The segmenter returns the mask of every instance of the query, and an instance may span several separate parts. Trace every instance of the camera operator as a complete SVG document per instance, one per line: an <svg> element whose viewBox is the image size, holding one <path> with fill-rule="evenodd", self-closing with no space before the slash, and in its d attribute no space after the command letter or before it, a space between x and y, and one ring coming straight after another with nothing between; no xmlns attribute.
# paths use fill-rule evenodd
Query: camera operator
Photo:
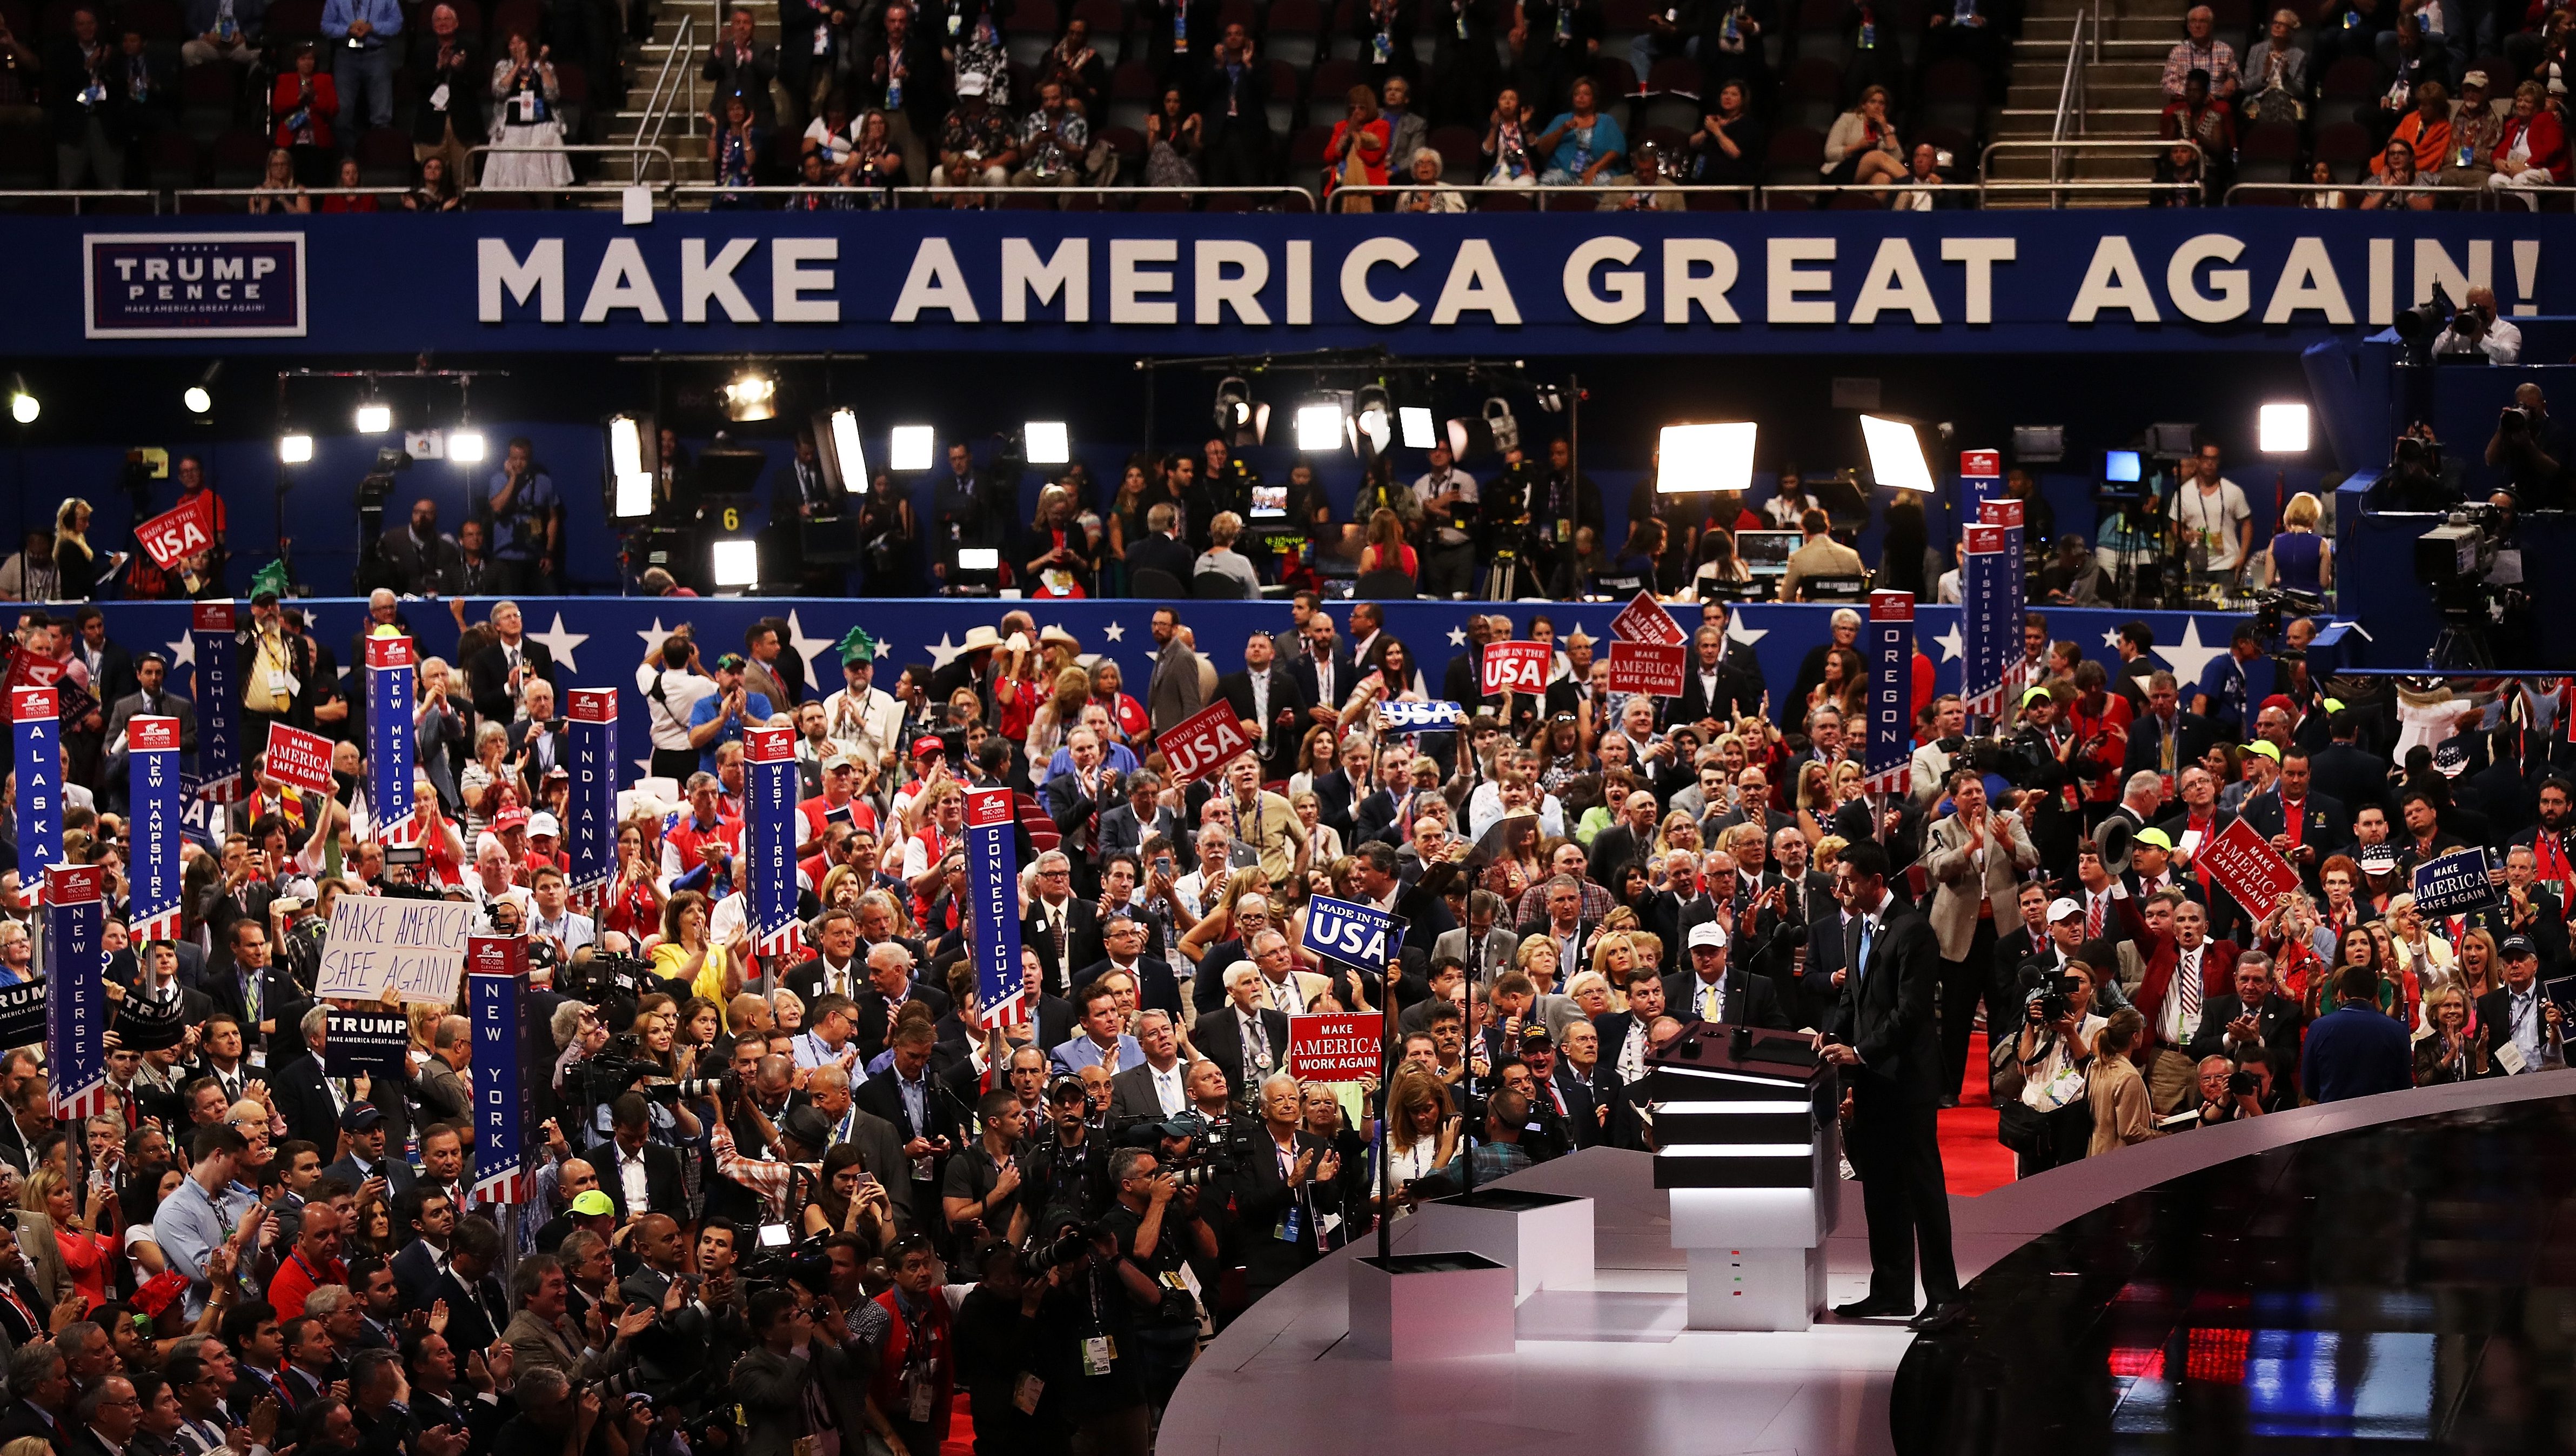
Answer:
<svg viewBox="0 0 2576 1456"><path fill-rule="evenodd" d="M2036 1124L2017 1151L2017 1176L2025 1177L2084 1158L2093 1128L2087 1081L2094 1039L2108 1020L2092 1011L2093 974L2085 962L2071 960L2062 968L2039 964L2025 965L2020 978L2025 994L2024 1021L2013 1050L2016 1076L2009 1072L2000 1080L2007 1086L2017 1079L2016 1103L2036 1116ZM2072 901L2060 900L2051 905L2052 918L2081 918Z"/></svg>
<svg viewBox="0 0 2576 1456"><path fill-rule="evenodd" d="M1916 804L1928 807L1939 799L1954 767L1961 766L1970 745L1965 735L1966 717L1963 701L1957 694L1941 694L1932 704L1934 738L1915 750L1911 759L1910 793Z"/></svg>
<svg viewBox="0 0 2576 1456"><path fill-rule="evenodd" d="M999 1237L1016 1244L1025 1237L1030 1212L1021 1196L1023 1172L1019 1156L1026 1128L1016 1094L1006 1088L983 1094L977 1108L982 1131L978 1141L950 1159L944 1171L943 1202L946 1223L960 1248L970 1248L983 1239Z"/></svg>
<svg viewBox="0 0 2576 1456"><path fill-rule="evenodd" d="M2545 398L2537 383L2525 383L2516 387L2513 404L2501 410L2498 424L2485 449L2485 462L2504 469L2504 483L2498 492L2499 504L2521 510L2558 509L2564 506L2568 452L2565 434L2548 414Z"/></svg>
<svg viewBox="0 0 2576 1456"><path fill-rule="evenodd" d="M2206 1127L2264 1115L2257 1074L2240 1068L2222 1054L2202 1058L2197 1067L2198 1098L2197 1121L2187 1126Z"/></svg>
<svg viewBox="0 0 2576 1456"><path fill-rule="evenodd" d="M1100 1221L1101 1227L1113 1237L1123 1260L1159 1287L1158 1304L1140 1314L1137 1338L1148 1402L1157 1412L1164 1407L1191 1362L1202 1325L1201 1280L1194 1264L1212 1266L1218 1255L1218 1237L1199 1209L1208 1194L1203 1176L1184 1185L1179 1176L1162 1171L1156 1151L1124 1146L1110 1155L1110 1179L1116 1190L1116 1202Z"/></svg>
<svg viewBox="0 0 2576 1456"><path fill-rule="evenodd" d="M1108 1174L1109 1146L1090 1124L1087 1087L1079 1078L1068 1077L1055 1080L1047 1094L1049 1125L1045 1135L1035 1137L1023 1160L1020 1197L1023 1207L1011 1222L1024 1234L1060 1210L1069 1210L1086 1221L1098 1217L1113 1198Z"/></svg>
<svg viewBox="0 0 2576 1456"><path fill-rule="evenodd" d="M1074 1220L1068 1210L1058 1210L1027 1260L1028 1275L1050 1287L1039 1303L1037 1341L1045 1367L1035 1373L1046 1382L1039 1412L1070 1428L1075 1447L1106 1456L1147 1456L1152 1416L1148 1404L1148 1363L1142 1354L1139 1327L1160 1314L1167 1289L1124 1253L1117 1235L1104 1223Z"/></svg>
<svg viewBox="0 0 2576 1456"><path fill-rule="evenodd" d="M2522 341L2518 327L2498 315L2495 297L2491 287L2472 287L2448 329L2435 344L2436 355L2481 355L2497 366L2518 364Z"/></svg>
<svg viewBox="0 0 2576 1456"><path fill-rule="evenodd" d="M2393 444L2391 469L2382 484L2374 490L2370 504L2377 509L2416 511L2443 511L2460 502L2465 492L2465 471L2460 459L2445 456L2440 443L2429 424L2419 422L2408 427Z"/></svg>
<svg viewBox="0 0 2576 1456"><path fill-rule="evenodd" d="M822 1114L807 1106L793 1107L774 1125L747 1088L738 1088L734 1105L736 1117L750 1125L759 1139L760 1156L747 1156L738 1149L732 1122L718 1118L711 1128L711 1143L717 1172L724 1178L760 1197L767 1221L800 1225L803 1203L810 1198L819 1174L819 1159L832 1143L829 1127Z"/></svg>
<svg viewBox="0 0 2576 1456"><path fill-rule="evenodd" d="M803 1451L813 1448L813 1412L841 1407L834 1395L864 1376L843 1347L844 1324L839 1311L827 1300L819 1317L796 1287L783 1285L761 1288L749 1298L749 1322L758 1344L733 1365L725 1396L745 1414L744 1449L755 1452ZM848 1449L857 1449L859 1432L845 1431Z"/></svg>

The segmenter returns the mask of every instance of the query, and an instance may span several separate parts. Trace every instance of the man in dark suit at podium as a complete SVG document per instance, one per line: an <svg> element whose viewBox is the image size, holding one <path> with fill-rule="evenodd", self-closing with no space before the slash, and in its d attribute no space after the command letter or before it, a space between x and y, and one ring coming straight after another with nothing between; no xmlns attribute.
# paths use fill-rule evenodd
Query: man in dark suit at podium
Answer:
<svg viewBox="0 0 2576 1456"><path fill-rule="evenodd" d="M1840 1068L1854 1099L1847 1152L1862 1182L1873 1268L1868 1297L1836 1307L1838 1317L1857 1319L1912 1315L1917 1241L1928 1307L1911 1327L1931 1329L1956 1318L1959 1288L1951 1246L1951 1223L1935 1122L1941 1066L1934 1016L1940 965L1938 945L1927 918L1889 893L1886 851L1875 841L1862 840L1846 848L1836 869L1836 888L1849 917L1844 927L1846 960L1837 1015L1822 1054Z"/></svg>

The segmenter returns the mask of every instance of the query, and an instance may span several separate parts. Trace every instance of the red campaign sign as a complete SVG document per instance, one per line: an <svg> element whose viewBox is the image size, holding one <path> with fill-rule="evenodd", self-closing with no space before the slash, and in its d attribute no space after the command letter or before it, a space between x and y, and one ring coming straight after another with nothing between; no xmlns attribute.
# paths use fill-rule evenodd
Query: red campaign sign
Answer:
<svg viewBox="0 0 2576 1456"><path fill-rule="evenodd" d="M128 719L127 737L129 752L144 752L179 749L181 743L180 723L176 717L136 715Z"/></svg>
<svg viewBox="0 0 2576 1456"><path fill-rule="evenodd" d="M1995 450L1963 450L1960 455L1959 473L1963 478L1976 479L1989 479L2000 478L2002 471L2000 452Z"/></svg>
<svg viewBox="0 0 2576 1456"><path fill-rule="evenodd" d="M1382 1070L1381 1017L1372 1013L1333 1013L1291 1016L1287 1072L1300 1081L1345 1082L1378 1076Z"/></svg>
<svg viewBox="0 0 2576 1456"><path fill-rule="evenodd" d="M380 636L370 635L365 641L366 666L372 669L387 669L411 667L416 664L413 640L407 636Z"/></svg>
<svg viewBox="0 0 2576 1456"><path fill-rule="evenodd" d="M2194 861L2243 907L2258 916L2270 913L2280 894L2300 888L2299 876L2261 834L2239 817L2198 849Z"/></svg>
<svg viewBox="0 0 2576 1456"><path fill-rule="evenodd" d="M568 691L567 717L573 721L596 723L616 722L618 718L617 690L613 688L575 688Z"/></svg>
<svg viewBox="0 0 2576 1456"><path fill-rule="evenodd" d="M59 713L58 693L52 687L12 685L10 689L10 720L13 724L56 719Z"/></svg>
<svg viewBox="0 0 2576 1456"><path fill-rule="evenodd" d="M1686 646L1621 641L1610 644L1608 682L1610 691L1676 698L1684 691L1689 653Z"/></svg>
<svg viewBox="0 0 2576 1456"><path fill-rule="evenodd" d="M985 788L968 789L964 819L965 828L981 828L1010 823L1016 818L1012 792L1007 788Z"/></svg>
<svg viewBox="0 0 2576 1456"><path fill-rule="evenodd" d="M2007 498L1985 500L1979 503L1979 521L1983 524L2005 527L2019 527L2025 524L2023 515L2024 507L2020 500Z"/></svg>
<svg viewBox="0 0 2576 1456"><path fill-rule="evenodd" d="M796 730L783 727L757 726L744 729L745 756L747 761L755 763L777 763L793 761Z"/></svg>
<svg viewBox="0 0 2576 1456"><path fill-rule="evenodd" d="M1507 641L1488 644L1482 658L1480 691L1486 695L1506 691L1544 693L1552 663L1552 649L1548 643Z"/></svg>
<svg viewBox="0 0 2576 1456"><path fill-rule="evenodd" d="M174 569L182 560L212 548L214 493L208 490L135 528L135 537L156 564L164 570Z"/></svg>
<svg viewBox="0 0 2576 1456"><path fill-rule="evenodd" d="M67 661L54 659L14 645L9 648L7 682L12 687L52 687L63 679L68 669Z"/></svg>
<svg viewBox="0 0 2576 1456"><path fill-rule="evenodd" d="M1622 642L1683 646L1689 644L1690 638L1650 591L1641 592L1613 618L1609 628L1611 635Z"/></svg>
<svg viewBox="0 0 2576 1456"><path fill-rule="evenodd" d="M322 794L334 793L335 782L332 776L333 742L329 738L276 722L270 723L262 774L290 787Z"/></svg>
<svg viewBox="0 0 2576 1456"><path fill-rule="evenodd" d="M1219 773L1227 763L1253 747L1230 703L1218 700L1155 738L1175 779L1186 782Z"/></svg>

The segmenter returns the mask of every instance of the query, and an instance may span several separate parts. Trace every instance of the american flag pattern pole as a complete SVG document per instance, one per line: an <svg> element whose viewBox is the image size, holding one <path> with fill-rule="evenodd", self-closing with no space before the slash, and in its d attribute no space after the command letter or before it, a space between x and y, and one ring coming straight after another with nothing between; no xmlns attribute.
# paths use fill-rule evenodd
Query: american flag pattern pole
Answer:
<svg viewBox="0 0 2576 1456"><path fill-rule="evenodd" d="M242 798L242 709L237 672L236 609L231 601L196 603L192 610L191 644L196 685L195 702L200 728L197 794L214 803L232 803Z"/></svg>
<svg viewBox="0 0 2576 1456"><path fill-rule="evenodd" d="M1012 832L1017 820L1012 793L1007 788L987 787L968 791L964 826L968 883L967 927L977 972L979 1025L988 1028L1018 1025L1030 1018L1022 966L1015 841Z"/></svg>
<svg viewBox="0 0 2576 1456"><path fill-rule="evenodd" d="M177 717L140 714L128 720L131 934L136 941L175 940L180 935L182 902L181 727Z"/></svg>
<svg viewBox="0 0 2576 1456"><path fill-rule="evenodd" d="M618 694L615 688L576 688L569 690L565 730L570 788L563 843L571 865L566 884L574 903L585 911L599 911L615 872L618 729Z"/></svg>
<svg viewBox="0 0 2576 1456"><path fill-rule="evenodd" d="M83 1118L108 1112L115 1102L107 1087L103 1039L106 1028L103 868L57 864L45 869L45 967L47 979L47 1067L53 1115L57 1118Z"/></svg>
<svg viewBox="0 0 2576 1456"><path fill-rule="evenodd" d="M1914 599L1909 591L1875 591L1870 596L1867 626L1868 692L1868 728L1864 766L1864 790L1874 793L1903 793L1909 788L1912 747L1912 679Z"/></svg>
<svg viewBox="0 0 2576 1456"><path fill-rule="evenodd" d="M467 943L467 976L474 1113L478 1123L477 1178L467 1193L469 1203L506 1205L521 1202L529 1192L524 1173L524 1130L533 1126L531 1039L525 1011L526 945L523 937L470 936Z"/></svg>
<svg viewBox="0 0 2576 1456"><path fill-rule="evenodd" d="M368 729L369 797L375 841L390 845L409 844L418 838L422 826L415 807L414 779L415 647L411 638L400 635L371 635L365 640Z"/></svg>
<svg viewBox="0 0 2576 1456"><path fill-rule="evenodd" d="M798 777L792 728L756 727L745 730L746 764L746 848L751 863L747 884L755 953L766 956L791 954L797 947L797 867L794 855L798 818L795 799Z"/></svg>

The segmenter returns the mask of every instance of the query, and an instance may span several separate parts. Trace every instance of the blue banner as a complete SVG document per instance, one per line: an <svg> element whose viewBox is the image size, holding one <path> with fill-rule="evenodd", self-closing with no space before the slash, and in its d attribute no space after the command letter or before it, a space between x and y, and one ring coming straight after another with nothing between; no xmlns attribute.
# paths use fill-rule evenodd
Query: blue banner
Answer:
<svg viewBox="0 0 2576 1456"><path fill-rule="evenodd" d="M1964 663L1962 697L1970 714L1991 718L2001 717L2008 709L2004 677L2007 663L2018 659L2021 647L2020 625L2010 606L2010 577L2019 575L2019 563L2005 554L2002 527L1972 523L1964 528L1960 591Z"/></svg>
<svg viewBox="0 0 2576 1456"><path fill-rule="evenodd" d="M414 785L415 645L408 636L371 634L365 641L369 780L369 805L373 819L372 838L383 844L409 844L417 835Z"/></svg>
<svg viewBox="0 0 2576 1456"><path fill-rule="evenodd" d="M111 1110L103 1039L107 1026L107 1002L104 989L104 872L100 867L58 865L44 871L45 924L43 969L47 985L47 1068L53 1113L58 1118L81 1118Z"/></svg>
<svg viewBox="0 0 2576 1456"><path fill-rule="evenodd" d="M563 845L569 859L568 890L585 907L597 906L614 874L616 863L616 793L623 772L618 764L618 692L614 689L573 688L568 692L565 731L570 789Z"/></svg>
<svg viewBox="0 0 2576 1456"><path fill-rule="evenodd" d="M972 212L925 208L870 212L664 212L640 229L607 212L480 212L396 228L373 216L13 218L0 227L0 244L28 281L12 324L15 354L200 353L217 337L229 353L353 354L383 351L385 279L403 280L406 347L435 352L867 351L965 350L1192 354L1381 347L1404 353L1504 350L1514 357L1621 350L1795 354L2284 350L2377 329L2445 283L2453 297L2489 284L2507 316L2576 314L2575 236L2565 215L2383 211L1703 211L1444 216ZM183 281L198 256L211 268L270 269L257 299L220 296L224 280ZM170 267L166 299L130 272ZM259 252L262 237L301 243L300 258Z"/></svg>
<svg viewBox="0 0 2576 1456"><path fill-rule="evenodd" d="M1376 708L1378 726L1385 731L1414 731L1454 727L1466 721L1468 716L1459 703L1447 701L1381 701Z"/></svg>
<svg viewBox="0 0 2576 1456"><path fill-rule="evenodd" d="M1877 590L1870 595L1865 633L1865 653L1869 670L1867 734L1864 761L1864 787L1871 792L1904 793L1910 788L1910 761L1913 749L1912 721L1915 602L1910 592Z"/></svg>
<svg viewBox="0 0 2576 1456"><path fill-rule="evenodd" d="M533 1143L522 1130L534 1128L534 1042L525 1012L526 959L524 938L471 936L467 945L467 990L474 1111L478 1134L474 1162L477 1175L468 1200L477 1204L514 1204L525 1200L523 1167Z"/></svg>
<svg viewBox="0 0 2576 1456"><path fill-rule="evenodd" d="M1381 973L1399 955L1407 922L1373 907L1323 896L1310 897L1302 947L1317 955Z"/></svg>
<svg viewBox="0 0 2576 1456"><path fill-rule="evenodd" d="M797 863L794 852L798 839L797 791L799 783L792 728L755 727L745 730L744 838L750 866L743 885L749 897L746 909L756 955L788 955L796 949Z"/></svg>
<svg viewBox="0 0 2576 1456"><path fill-rule="evenodd" d="M180 935L182 904L182 781L180 720L166 716L135 716L128 721L131 937L136 941L175 940Z"/></svg>
<svg viewBox="0 0 2576 1456"><path fill-rule="evenodd" d="M1012 793L1006 788L978 788L967 791L964 831L968 885L965 926L975 960L981 1025L986 1027L1016 1025L1031 1018L1033 1011L1027 1002L1021 952L1015 810Z"/></svg>
<svg viewBox="0 0 2576 1456"><path fill-rule="evenodd" d="M58 712L59 688L14 686L9 691L15 782L16 847L23 885L61 860L63 763Z"/></svg>
<svg viewBox="0 0 2576 1456"><path fill-rule="evenodd" d="M2487 906L2498 898L2498 891L2490 881L2487 850L2472 846L2416 865L2412 872L2412 890L2418 912L2427 917L2443 917Z"/></svg>
<svg viewBox="0 0 2576 1456"><path fill-rule="evenodd" d="M237 679L235 606L230 602L193 603L188 637L193 655L199 736L196 793L219 804L233 802L241 796L243 763L241 737L241 693Z"/></svg>
<svg viewBox="0 0 2576 1456"><path fill-rule="evenodd" d="M1979 523L1997 526L2001 532L1999 547L2004 563L2002 574L2004 598L1998 612L2002 624L1999 671L2004 702L2008 703L2019 696L2031 677L2030 665L2020 637L2027 599L2024 505L2020 500L2005 498L1982 501L1977 508Z"/></svg>

